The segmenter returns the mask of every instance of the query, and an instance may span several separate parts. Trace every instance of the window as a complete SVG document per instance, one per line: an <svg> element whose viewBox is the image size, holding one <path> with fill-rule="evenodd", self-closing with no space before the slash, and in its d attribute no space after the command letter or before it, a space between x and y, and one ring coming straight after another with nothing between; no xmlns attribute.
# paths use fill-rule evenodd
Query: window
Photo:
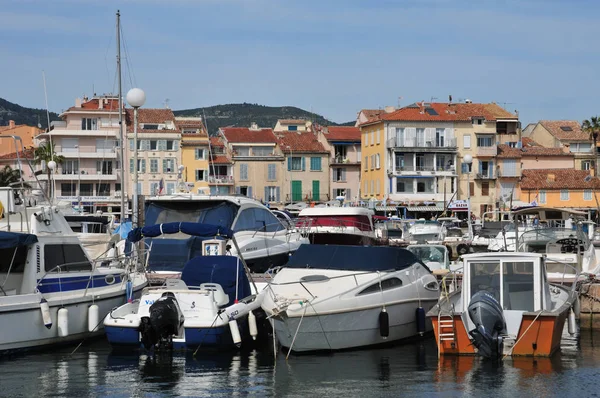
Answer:
<svg viewBox="0 0 600 398"><path fill-rule="evenodd" d="M417 128L416 131L416 146L420 147L424 147L425 145L425 129L423 128Z"/></svg>
<svg viewBox="0 0 600 398"><path fill-rule="evenodd" d="M516 165L516 160L514 159L505 159L504 161L503 176L514 177L512 176L517 176Z"/></svg>
<svg viewBox="0 0 600 398"><path fill-rule="evenodd" d="M343 162L346 159L347 155L347 146L343 145L335 145L334 148L334 153L335 161L339 163Z"/></svg>
<svg viewBox="0 0 600 398"><path fill-rule="evenodd" d="M540 190L539 193L539 200L540 204L545 204L546 202L546 191L544 190Z"/></svg>
<svg viewBox="0 0 600 398"><path fill-rule="evenodd" d="M592 191L590 190L584 190L583 196L584 200L588 201L592 200Z"/></svg>
<svg viewBox="0 0 600 398"><path fill-rule="evenodd" d="M581 169L584 170L591 170L592 168L592 161L590 160L585 160L580 164L582 165Z"/></svg>
<svg viewBox="0 0 600 398"><path fill-rule="evenodd" d="M493 170L493 162L491 161L480 161L479 164L479 173L481 177L488 178L493 178L494 173Z"/></svg>
<svg viewBox="0 0 600 398"><path fill-rule="evenodd" d="M150 141L148 140L142 140L137 142L140 142L140 146L141 150L149 150L150 148Z"/></svg>
<svg viewBox="0 0 600 398"><path fill-rule="evenodd" d="M484 196L489 196L489 182L485 181L486 182L482 182L481 187L481 195Z"/></svg>
<svg viewBox="0 0 600 398"><path fill-rule="evenodd" d="M368 193L368 182L366 179L363 184L363 195L367 195Z"/></svg>
<svg viewBox="0 0 600 398"><path fill-rule="evenodd" d="M150 140L150 147L149 149L154 151L158 149L158 141L156 140Z"/></svg>
<svg viewBox="0 0 600 398"><path fill-rule="evenodd" d="M79 195L82 196L94 196L94 184L92 183L81 183L79 189Z"/></svg>
<svg viewBox="0 0 600 398"><path fill-rule="evenodd" d="M150 159L150 173L158 173L158 159Z"/></svg>
<svg viewBox="0 0 600 398"><path fill-rule="evenodd" d="M333 171L333 181L336 182L346 182L346 169L341 167L337 168L334 168Z"/></svg>
<svg viewBox="0 0 600 398"><path fill-rule="evenodd" d="M97 183L96 186L97 196L110 196L110 184L106 183Z"/></svg>
<svg viewBox="0 0 600 398"><path fill-rule="evenodd" d="M569 199L569 190L565 189L562 189L560 192L560 200L563 201L568 201Z"/></svg>
<svg viewBox="0 0 600 398"><path fill-rule="evenodd" d="M477 146L480 147L492 147L494 144L493 140L493 136L478 136L477 139Z"/></svg>
<svg viewBox="0 0 600 398"><path fill-rule="evenodd" d="M377 130L376 133L376 142L379 146L380 142L380 130Z"/></svg>
<svg viewBox="0 0 600 398"><path fill-rule="evenodd" d="M376 131L371 131L370 145L373 146L375 142L375 136L374 138L375 132Z"/></svg>
<svg viewBox="0 0 600 398"><path fill-rule="evenodd" d="M376 154L375 156L376 164L376 169L380 169L380 154Z"/></svg>
<svg viewBox="0 0 600 398"><path fill-rule="evenodd" d="M296 131L298 130L298 126L294 125L288 125L288 126L287 130L290 131Z"/></svg>
<svg viewBox="0 0 600 398"><path fill-rule="evenodd" d="M350 199L351 197L350 193L350 189L340 188L336 188L338 189L333 189L333 198L337 199L338 198L343 197L347 199Z"/></svg>
<svg viewBox="0 0 600 398"><path fill-rule="evenodd" d="M376 194L379 195L380 193L380 180L376 180Z"/></svg>
<svg viewBox="0 0 600 398"><path fill-rule="evenodd" d="M433 193L434 191L434 179L417 179L417 193Z"/></svg>
<svg viewBox="0 0 600 398"><path fill-rule="evenodd" d="M142 127L143 130L158 130L158 124L143 124Z"/></svg>
<svg viewBox="0 0 600 398"><path fill-rule="evenodd" d="M78 174L79 172L79 164L78 160L65 160L62 165L62 174Z"/></svg>
<svg viewBox="0 0 600 398"><path fill-rule="evenodd" d="M310 158L311 162L310 169L312 171L321 171L321 157L312 157Z"/></svg>
<svg viewBox="0 0 600 398"><path fill-rule="evenodd" d="M411 179L404 179L398 178L396 182L396 192L399 193L413 193L413 180Z"/></svg>
<svg viewBox="0 0 600 398"><path fill-rule="evenodd" d="M137 184L136 190L138 195L142 195L143 193L142 188L142 184L143 183L139 182Z"/></svg>
<svg viewBox="0 0 600 398"><path fill-rule="evenodd" d="M234 224L233 230L236 232L241 231L252 231L275 232L285 229L284 228L280 221L268 210L260 208L252 208L248 209L242 210Z"/></svg>
<svg viewBox="0 0 600 398"><path fill-rule="evenodd" d="M445 129L441 128L436 128L436 132L435 145L437 147L444 147L445 145Z"/></svg>
<svg viewBox="0 0 600 398"><path fill-rule="evenodd" d="M96 139L96 153L101 153L114 152L115 142L114 140L102 139Z"/></svg>
<svg viewBox="0 0 600 398"><path fill-rule="evenodd" d="M82 271L88 271L92 269L91 264L87 258L82 248L79 244L46 244L44 247L45 269L46 272L59 272ZM60 265L60 271L58 268Z"/></svg>
<svg viewBox="0 0 600 398"><path fill-rule="evenodd" d="M167 194L173 194L175 191L175 182L167 182L166 186L167 190Z"/></svg>
<svg viewBox="0 0 600 398"><path fill-rule="evenodd" d="M244 146L236 146L234 150L235 155L238 156L250 156L250 147Z"/></svg>
<svg viewBox="0 0 600 398"><path fill-rule="evenodd" d="M362 295L375 293L379 293L384 290L388 290L403 286L402 285L402 280L394 277L394 278L383 279L380 283L378 282L364 289L357 294Z"/></svg>
<svg viewBox="0 0 600 398"><path fill-rule="evenodd" d="M483 123L483 119L479 118L473 118L472 121L473 124L476 125L482 125Z"/></svg>
<svg viewBox="0 0 600 398"><path fill-rule="evenodd" d="M249 180L248 179L248 164L244 163L240 164L240 180L245 181Z"/></svg>
<svg viewBox="0 0 600 398"><path fill-rule="evenodd" d="M471 136L469 135L464 135L463 138L463 148L466 149L470 149L471 147Z"/></svg>
<svg viewBox="0 0 600 398"><path fill-rule="evenodd" d="M98 120L95 118L82 118L81 129L84 130L98 130Z"/></svg>
<svg viewBox="0 0 600 398"><path fill-rule="evenodd" d="M169 151L176 151L178 146L176 140L167 140L166 143L166 150Z"/></svg>
<svg viewBox="0 0 600 398"><path fill-rule="evenodd" d="M280 200L280 187L274 186L266 186L265 189L265 195L264 200L267 202L279 202Z"/></svg>
<svg viewBox="0 0 600 398"><path fill-rule="evenodd" d="M364 170L367 171L368 171L369 167L368 156L365 156L364 159Z"/></svg>
<svg viewBox="0 0 600 398"><path fill-rule="evenodd" d="M276 164L268 164L268 173L267 180L270 181L274 181L277 179L276 172Z"/></svg>
<svg viewBox="0 0 600 398"><path fill-rule="evenodd" d="M113 174L112 161L97 161L96 164L96 170L97 174L104 175L111 175Z"/></svg>
<svg viewBox="0 0 600 398"><path fill-rule="evenodd" d="M137 167L138 167L137 171L140 173L145 173L146 171L146 160L144 159L138 159L138 162ZM132 159L130 159L130 173L134 173L134 160Z"/></svg>
<svg viewBox="0 0 600 398"><path fill-rule="evenodd" d="M374 170L375 164L375 155L371 155L371 160L370 158L371 166L371 170Z"/></svg>
<svg viewBox="0 0 600 398"><path fill-rule="evenodd" d="M374 180L371 180L370 185L371 185L370 188L370 194L373 195L374 193Z"/></svg>
<svg viewBox="0 0 600 398"><path fill-rule="evenodd" d="M78 153L79 151L79 146L78 148L79 140L76 138L63 138L61 141L61 151L63 152Z"/></svg>
<svg viewBox="0 0 600 398"><path fill-rule="evenodd" d="M206 178L207 174L206 170L197 170L199 169L195 170L195 181L206 181Z"/></svg>
<svg viewBox="0 0 600 398"><path fill-rule="evenodd" d="M397 128L396 131L396 146L404 146L405 142L404 140L405 134L405 129L403 128Z"/></svg>
<svg viewBox="0 0 600 398"><path fill-rule="evenodd" d="M592 147L590 143L571 143L570 146L570 152L590 152L592 151Z"/></svg>
<svg viewBox="0 0 600 398"><path fill-rule="evenodd" d="M273 148L271 147L252 147L252 155L255 156L272 156L273 154Z"/></svg>
<svg viewBox="0 0 600 398"><path fill-rule="evenodd" d="M362 136L362 140L363 142L365 147L369 146L368 145L368 141L369 137L368 132L365 132Z"/></svg>
<svg viewBox="0 0 600 398"><path fill-rule="evenodd" d="M159 181L155 181L150 183L150 190L149 194L152 196L157 195L159 194L158 189L159 191Z"/></svg>
<svg viewBox="0 0 600 398"><path fill-rule="evenodd" d="M73 183L61 183L61 195L64 196L76 196L77 194L77 184Z"/></svg>
<svg viewBox="0 0 600 398"><path fill-rule="evenodd" d="M164 159L163 160L163 173L172 173L176 172L176 159L174 158L166 158Z"/></svg>
<svg viewBox="0 0 600 398"><path fill-rule="evenodd" d="M205 155L206 151L204 148L195 148L194 153L195 151L195 160L204 160L206 159Z"/></svg>
<svg viewBox="0 0 600 398"><path fill-rule="evenodd" d="M447 171L452 170L453 162L453 156L449 155L440 154L438 153L436 157L436 169L439 171Z"/></svg>
<svg viewBox="0 0 600 398"><path fill-rule="evenodd" d="M304 158L302 157L288 157L288 170L293 171L302 171L305 169L304 164Z"/></svg>

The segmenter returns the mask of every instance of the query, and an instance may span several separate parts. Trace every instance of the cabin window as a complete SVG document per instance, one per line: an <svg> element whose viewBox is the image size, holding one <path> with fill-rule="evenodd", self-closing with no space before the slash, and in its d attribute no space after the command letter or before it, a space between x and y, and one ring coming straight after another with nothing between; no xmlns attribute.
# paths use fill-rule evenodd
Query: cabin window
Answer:
<svg viewBox="0 0 600 398"><path fill-rule="evenodd" d="M470 293L471 297L478 292L483 290L489 293L500 302L500 262L488 262L484 263L478 262L470 263L471 279Z"/></svg>
<svg viewBox="0 0 600 398"><path fill-rule="evenodd" d="M79 271L91 271L92 267L84 252L80 245L76 244L50 244L44 246L45 268L46 272L58 272L57 266L60 266L60 272Z"/></svg>
<svg viewBox="0 0 600 398"><path fill-rule="evenodd" d="M26 264L28 248L27 246L21 246L17 248L8 248L0 249L0 258L4 259L0 263L0 273L4 274L8 273L9 268L11 273L23 273Z"/></svg>
<svg viewBox="0 0 600 398"><path fill-rule="evenodd" d="M381 280L381 287L379 281L376 283L364 289L357 294L359 295L377 293L382 291L388 290L402 286L402 280L398 278L390 278Z"/></svg>
<svg viewBox="0 0 600 398"><path fill-rule="evenodd" d="M509 310L534 311L534 262L503 262L503 310Z"/></svg>
<svg viewBox="0 0 600 398"><path fill-rule="evenodd" d="M260 208L249 208L251 209L246 209L241 212L235 224L234 229L235 232L242 231L251 231L274 232L285 229L284 228L280 221L268 210Z"/></svg>

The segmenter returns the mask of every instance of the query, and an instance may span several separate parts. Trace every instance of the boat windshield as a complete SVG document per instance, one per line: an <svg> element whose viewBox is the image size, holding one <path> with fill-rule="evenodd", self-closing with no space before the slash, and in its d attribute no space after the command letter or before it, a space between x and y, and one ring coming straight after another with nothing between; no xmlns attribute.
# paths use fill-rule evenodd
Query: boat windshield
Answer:
<svg viewBox="0 0 600 398"><path fill-rule="evenodd" d="M407 249L413 253L418 258L424 263L434 262L445 263L446 251L447 249L443 246L424 245L422 246L408 246Z"/></svg>
<svg viewBox="0 0 600 398"><path fill-rule="evenodd" d="M541 253L554 252L563 253L584 251L589 247L590 243L586 234L579 230L564 228L534 228L522 233L519 237L519 251Z"/></svg>
<svg viewBox="0 0 600 398"><path fill-rule="evenodd" d="M183 221L192 222L196 222L224 227L231 229L239 208L236 204L228 201L192 201L178 200L176 201L162 201L150 202L147 206L145 214L145 225L153 225L171 222Z"/></svg>

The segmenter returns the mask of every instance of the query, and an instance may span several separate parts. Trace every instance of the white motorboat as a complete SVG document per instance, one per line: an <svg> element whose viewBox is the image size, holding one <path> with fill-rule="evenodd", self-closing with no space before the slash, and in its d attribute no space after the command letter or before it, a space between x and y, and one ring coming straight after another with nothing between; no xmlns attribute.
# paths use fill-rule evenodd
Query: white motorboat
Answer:
<svg viewBox="0 0 600 398"><path fill-rule="evenodd" d="M440 272L440 270L445 271L450 271L450 260L448 248L444 245L424 244L420 245L410 245L406 248L411 252L424 264L432 271Z"/></svg>
<svg viewBox="0 0 600 398"><path fill-rule="evenodd" d="M414 222L409 229L408 233L409 232L411 243L423 244L430 242L440 242L444 240L445 236L445 229L441 223L435 220L431 220L419 219Z"/></svg>
<svg viewBox="0 0 600 398"><path fill-rule="evenodd" d="M188 261L183 270L180 279L168 279L163 286L144 289L141 298L125 304L111 311L104 320L104 325L109 342L114 346L128 346L138 348L143 346L147 349L191 349L196 350L200 347L231 347L241 345L243 337L256 339L258 333L256 317L252 311L260 308L262 295L252 295L246 267L240 258L221 254L225 251L225 238L233 238L233 233L225 228L204 224L185 222L176 222L134 229L128 236L128 241L135 242L147 237L154 237L164 234L182 233L207 238L217 238L216 240L208 239L203 241L203 254Z"/></svg>
<svg viewBox="0 0 600 398"><path fill-rule="evenodd" d="M365 245L374 245L378 241L375 234L373 218L374 214L372 210L360 207L309 207L300 211L297 222L297 225L307 230L310 243L315 244Z"/></svg>
<svg viewBox="0 0 600 398"><path fill-rule="evenodd" d="M302 245L290 259L289 263L277 273L265 290L262 308L272 319L276 337L281 345L295 352L327 350L337 350L370 346L416 336L432 329L430 325L423 322L424 313L434 306L440 295L437 280L425 266L409 251L396 247L371 247L332 245Z"/></svg>
<svg viewBox="0 0 600 398"><path fill-rule="evenodd" d="M183 194L148 197L145 204L145 225L151 225L184 221L211 224L233 230L240 252L253 272L264 272L270 268L284 265L292 253L303 243L308 243L308 240L299 229L285 224L266 207L256 200L240 196L216 196ZM147 247L152 246L149 259L149 269L155 271L173 271L180 272L184 264L190 259L202 254L202 237L197 237L177 234L169 237L163 236L146 240ZM236 247L230 241L227 246L228 254L238 255Z"/></svg>
<svg viewBox="0 0 600 398"><path fill-rule="evenodd" d="M0 352L18 350L76 341L102 332L102 320L109 311L139 293L146 284L145 274L136 270L136 256L124 258L113 258L109 265L103 265L92 261L57 207L45 206L16 209L9 202L5 218L0 223L0 257L5 259L0 263Z"/></svg>

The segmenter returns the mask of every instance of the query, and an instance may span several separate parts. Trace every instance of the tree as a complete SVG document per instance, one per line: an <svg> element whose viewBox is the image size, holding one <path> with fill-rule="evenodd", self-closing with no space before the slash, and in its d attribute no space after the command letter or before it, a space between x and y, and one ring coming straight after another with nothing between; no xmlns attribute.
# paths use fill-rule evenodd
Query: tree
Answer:
<svg viewBox="0 0 600 398"><path fill-rule="evenodd" d="M13 169L11 166L7 165L2 169L0 171L0 187L19 186L21 185L16 183L22 182L22 171L18 169ZM23 183L23 186L28 188L30 185Z"/></svg>
<svg viewBox="0 0 600 398"><path fill-rule="evenodd" d="M41 164L43 161L46 165L53 160L57 165L63 163L65 159L63 156L58 156L54 150L54 145L50 141L46 141L34 150L34 164ZM47 175L47 183L46 188L48 197L51 197L52 193L50 189L51 185L51 172L50 168L46 167Z"/></svg>
<svg viewBox="0 0 600 398"><path fill-rule="evenodd" d="M594 154L595 159L597 162L597 141L599 137L600 133L600 117L596 116L591 118L588 120L584 120L582 124L582 130L587 133L588 133L589 137L593 144L592 150Z"/></svg>

